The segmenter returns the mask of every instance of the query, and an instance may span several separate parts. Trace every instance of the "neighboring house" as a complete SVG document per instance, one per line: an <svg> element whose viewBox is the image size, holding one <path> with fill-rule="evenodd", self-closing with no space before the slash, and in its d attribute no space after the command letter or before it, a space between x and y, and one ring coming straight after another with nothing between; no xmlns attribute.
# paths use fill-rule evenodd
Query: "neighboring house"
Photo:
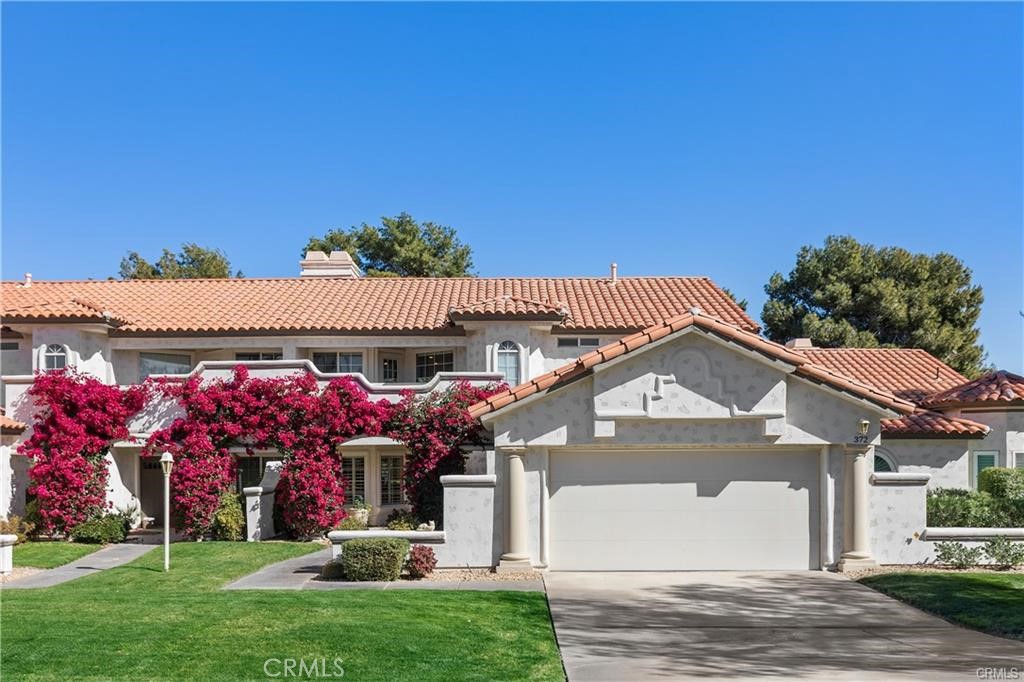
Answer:
<svg viewBox="0 0 1024 682"><path fill-rule="evenodd" d="M354 373L371 396L395 400L403 387L427 393L461 378L482 384L503 378L513 387L471 409L493 435L493 446L469 455L467 475L446 480L445 540L437 549L442 565L540 566L555 569L790 569L871 565L874 560L916 560L902 546L921 544L924 486L970 487L983 467L1024 465L1024 380L1002 372L972 383L924 351L895 349L816 349L801 339L782 346L758 337L758 325L708 278L656 277L459 279L362 278L346 254L307 253L300 278L166 281L4 282L2 293L4 404L10 417L29 423L32 408L23 397L34 372L70 366L110 383L131 384L153 374L224 376L239 362L264 376L311 369L324 381L340 373ZM343 446L343 467L357 495L376 507L378 521L401 502L402 447L386 438L359 438ZM139 444L118 443L111 454L111 501L139 501L145 517L159 517L160 473L138 457ZM0 514L23 509L26 468L5 438ZM239 488L258 482L273 451L250 457L240 452ZM136 420L131 431L141 437L173 418L175 406L157 405ZM903 489L877 493L875 485L919 487L913 502Z"/></svg>

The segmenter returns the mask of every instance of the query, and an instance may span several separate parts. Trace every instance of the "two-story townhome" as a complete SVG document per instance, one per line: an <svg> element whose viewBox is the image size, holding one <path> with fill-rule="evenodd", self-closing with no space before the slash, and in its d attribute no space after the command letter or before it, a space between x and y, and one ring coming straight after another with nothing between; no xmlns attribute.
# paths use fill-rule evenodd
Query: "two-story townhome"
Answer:
<svg viewBox="0 0 1024 682"><path fill-rule="evenodd" d="M924 351L897 349L820 349L799 338L784 346L759 337L757 323L706 277L617 277L579 278L364 278L347 254L310 252L296 278L145 281L13 281L2 285L3 450L0 454L0 514L17 513L24 508L28 463L15 452L33 412L25 394L36 373L71 367L112 384L130 385L155 375L222 377L239 363L264 376L310 370L323 382L342 374L353 375L372 397L396 400L403 389L426 393L462 379L481 384L504 380L512 387L471 410L492 434L494 446L471 456L467 481L449 481L442 565L526 565L571 569L803 568L922 560L930 551L915 539L923 527L923 491L928 487L972 487L985 466L1024 466L1024 380L1003 372L972 382ZM376 436L343 444L342 465L353 497L362 497L377 510L377 521L402 502L402 445ZM116 443L109 457L111 502L139 504L144 518L159 519L162 479L157 465L139 457L139 443ZM281 454L239 452L239 490L260 481L266 464ZM155 405L130 426L141 439L176 415L173 406ZM466 519L451 523L460 512L460 486L489 488ZM909 485L920 489L911 510L892 502Z"/></svg>

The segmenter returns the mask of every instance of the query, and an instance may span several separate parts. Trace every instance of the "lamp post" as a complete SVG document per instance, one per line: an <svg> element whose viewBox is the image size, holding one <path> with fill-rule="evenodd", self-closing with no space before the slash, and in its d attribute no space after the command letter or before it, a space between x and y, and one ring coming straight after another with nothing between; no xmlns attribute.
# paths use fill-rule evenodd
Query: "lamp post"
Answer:
<svg viewBox="0 0 1024 682"><path fill-rule="evenodd" d="M166 451L161 454L160 462L164 477L164 570L169 572L169 556L170 534L169 527L170 505L170 476L173 466L174 461L171 453Z"/></svg>

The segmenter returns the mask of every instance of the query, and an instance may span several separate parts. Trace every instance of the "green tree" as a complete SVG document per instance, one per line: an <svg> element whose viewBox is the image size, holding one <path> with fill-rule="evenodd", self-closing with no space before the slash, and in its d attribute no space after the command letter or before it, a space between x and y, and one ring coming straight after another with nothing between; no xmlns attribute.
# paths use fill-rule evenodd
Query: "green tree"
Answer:
<svg viewBox="0 0 1024 682"><path fill-rule="evenodd" d="M915 254L901 248L861 244L850 236L829 236L822 247L802 246L794 268L786 278L776 271L765 288L768 298L761 314L767 336L780 343L794 337L808 337L821 347L910 347L924 349L971 378L981 372L984 358L977 325L983 299L982 287L972 284L971 271L957 258L949 254Z"/></svg>
<svg viewBox="0 0 1024 682"><path fill-rule="evenodd" d="M224 252L218 249L206 249L194 243L182 244L181 252L175 253L165 248L160 258L154 263L150 263L137 252L131 251L121 262L119 274L122 280L143 279L185 279L208 278L231 278L231 265ZM243 276L239 270L234 276L239 277Z"/></svg>
<svg viewBox="0 0 1024 682"><path fill-rule="evenodd" d="M744 298L745 299L741 299L737 298L736 294L729 289L725 287L721 287L722 291L731 299L746 313L748 306L748 300Z"/></svg>
<svg viewBox="0 0 1024 682"><path fill-rule="evenodd" d="M453 228L430 222L419 223L406 212L394 218L382 217L380 226L365 224L347 229L332 229L322 237L311 237L304 251L317 250L329 253L335 250L346 250L367 276L444 277L472 276L472 250L459 240Z"/></svg>

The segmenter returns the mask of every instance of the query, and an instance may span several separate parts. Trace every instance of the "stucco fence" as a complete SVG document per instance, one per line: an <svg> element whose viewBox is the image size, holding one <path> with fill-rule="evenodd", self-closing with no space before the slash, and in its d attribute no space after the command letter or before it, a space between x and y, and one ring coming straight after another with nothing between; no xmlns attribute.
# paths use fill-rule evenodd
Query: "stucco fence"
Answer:
<svg viewBox="0 0 1024 682"><path fill-rule="evenodd" d="M982 546L986 541L999 537L1006 537L1016 540L1024 540L1024 528L960 528L927 526L927 486L931 475L924 473L877 472L872 474L869 499L870 511L871 542L875 560L880 564L926 564L935 562L935 543L942 541L958 541L969 547Z"/></svg>

